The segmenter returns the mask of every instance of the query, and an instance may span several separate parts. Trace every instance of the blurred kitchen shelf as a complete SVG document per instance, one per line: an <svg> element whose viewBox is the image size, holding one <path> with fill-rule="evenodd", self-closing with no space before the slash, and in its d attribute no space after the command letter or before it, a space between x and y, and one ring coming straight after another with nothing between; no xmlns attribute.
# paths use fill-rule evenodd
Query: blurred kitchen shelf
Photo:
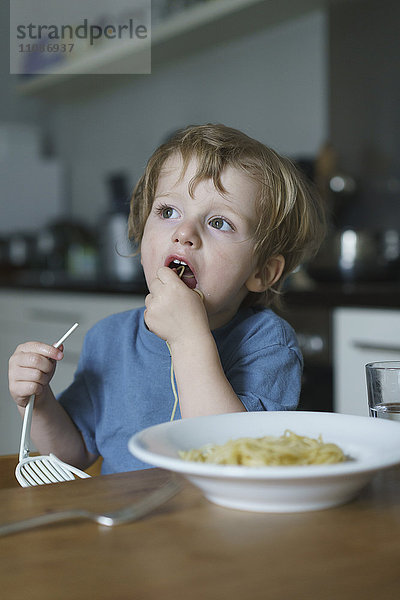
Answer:
<svg viewBox="0 0 400 600"><path fill-rule="evenodd" d="M327 282L319 283L311 281L307 287L302 288L288 287L284 290L283 303L281 314L285 317L287 311L300 307L312 310L316 308L359 307L400 309L400 274L399 279L391 281L339 282ZM106 281L102 275L92 278L82 278L78 279L62 272L33 270L0 271L0 294L5 290L31 290L76 293L124 295L131 294L145 296L148 292L145 281L128 282Z"/></svg>
<svg viewBox="0 0 400 600"><path fill-rule="evenodd" d="M317 8L326 7L333 0L209 0L175 14L152 28L151 47L153 69L169 61L185 57L189 54L209 47L223 44L240 37L298 17ZM133 50L130 42L126 41L111 50L103 49L56 69L47 75L29 76L29 80L17 85L20 94L41 96L46 99L61 100L100 91L103 87L119 83L121 76L124 82L133 75L126 75L127 69L139 63L145 47ZM104 77L105 70L115 72L114 76Z"/></svg>

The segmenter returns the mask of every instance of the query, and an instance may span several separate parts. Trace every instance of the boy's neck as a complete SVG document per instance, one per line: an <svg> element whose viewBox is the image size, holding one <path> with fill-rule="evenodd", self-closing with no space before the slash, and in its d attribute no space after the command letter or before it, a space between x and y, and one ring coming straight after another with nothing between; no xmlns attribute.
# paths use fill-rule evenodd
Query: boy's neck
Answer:
<svg viewBox="0 0 400 600"><path fill-rule="evenodd" d="M248 295L248 292L243 294L241 298L239 298L235 306L231 306L227 309L222 308L221 311L211 315L208 315L208 319L210 330L212 331L224 326L232 320L238 312L242 306L244 301Z"/></svg>
<svg viewBox="0 0 400 600"><path fill-rule="evenodd" d="M228 313L214 315L208 319L211 332L212 331L218 329L229 323L236 315L240 307L239 307L234 311L230 311L228 315Z"/></svg>

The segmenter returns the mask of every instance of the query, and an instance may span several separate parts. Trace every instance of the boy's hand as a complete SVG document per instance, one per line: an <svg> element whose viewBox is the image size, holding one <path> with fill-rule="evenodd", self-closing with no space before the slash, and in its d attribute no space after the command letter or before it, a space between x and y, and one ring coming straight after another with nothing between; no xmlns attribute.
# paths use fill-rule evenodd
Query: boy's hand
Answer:
<svg viewBox="0 0 400 600"><path fill-rule="evenodd" d="M146 324L151 331L172 345L177 341L193 337L205 331L209 332L209 325L206 311L200 294L188 288L175 272L167 267L162 267L157 271L157 275L149 287L149 293L145 300L146 309L144 315Z"/></svg>
<svg viewBox="0 0 400 600"><path fill-rule="evenodd" d="M56 361L63 359L63 345L58 349L43 343L37 342L27 342L18 346L9 361L9 388L11 395L16 403L24 408L33 394L38 401L45 392L54 374L56 366Z"/></svg>

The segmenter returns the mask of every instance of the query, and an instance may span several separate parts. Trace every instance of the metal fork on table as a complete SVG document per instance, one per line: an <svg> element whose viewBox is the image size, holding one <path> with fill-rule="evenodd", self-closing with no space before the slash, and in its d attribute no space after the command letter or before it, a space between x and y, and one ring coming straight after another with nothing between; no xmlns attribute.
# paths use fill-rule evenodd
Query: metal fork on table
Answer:
<svg viewBox="0 0 400 600"><path fill-rule="evenodd" d="M96 513L83 509L74 509L49 513L4 525L0 525L0 537L24 531L46 525L73 520L89 520L104 526L110 527L135 521L141 518L151 512L174 496L180 491L182 487L181 483L172 478L170 481L138 501L125 507L112 512L101 514Z"/></svg>

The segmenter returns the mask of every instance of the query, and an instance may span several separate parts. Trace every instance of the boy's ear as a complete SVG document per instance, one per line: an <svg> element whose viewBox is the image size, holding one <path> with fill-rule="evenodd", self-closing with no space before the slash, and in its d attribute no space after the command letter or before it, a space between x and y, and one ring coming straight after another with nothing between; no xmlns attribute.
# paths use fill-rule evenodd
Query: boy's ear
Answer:
<svg viewBox="0 0 400 600"><path fill-rule="evenodd" d="M247 289L251 292L256 292L260 293L265 291L276 282L278 281L282 274L285 264L285 259L281 254L270 258L264 267L259 270L254 272L249 278L246 283Z"/></svg>

